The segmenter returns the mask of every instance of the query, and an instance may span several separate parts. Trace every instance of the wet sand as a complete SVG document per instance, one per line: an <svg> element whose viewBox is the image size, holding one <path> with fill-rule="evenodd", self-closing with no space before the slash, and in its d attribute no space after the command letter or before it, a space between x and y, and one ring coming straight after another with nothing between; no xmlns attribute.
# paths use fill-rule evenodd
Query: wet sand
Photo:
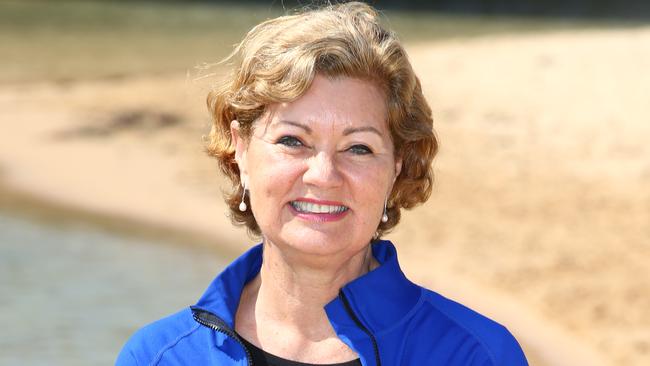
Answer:
<svg viewBox="0 0 650 366"><path fill-rule="evenodd" d="M521 339L533 365L646 365L650 360L650 183L649 113L650 69L650 28L628 30L497 37L409 45L410 55L432 105L442 149L434 167L438 177L434 194L427 204L408 213L391 237L397 244L408 276L497 319ZM75 83L0 85L0 170L6 195L12 190L50 203L168 230L191 232L228 251L240 251L252 241L243 230L231 227L221 197L222 180L214 163L203 154L201 140L210 123L203 103L209 79L193 80L195 76L173 75L150 78L130 78Z"/></svg>

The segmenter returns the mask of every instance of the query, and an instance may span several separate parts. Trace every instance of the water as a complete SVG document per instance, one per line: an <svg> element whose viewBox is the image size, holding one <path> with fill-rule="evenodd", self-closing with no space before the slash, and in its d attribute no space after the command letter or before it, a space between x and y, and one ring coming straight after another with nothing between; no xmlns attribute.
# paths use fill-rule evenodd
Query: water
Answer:
<svg viewBox="0 0 650 366"><path fill-rule="evenodd" d="M0 365L112 365L125 340L139 327L196 302L215 275L223 268L223 261L207 250L129 239L89 229L59 229L0 215L0 343Z"/></svg>

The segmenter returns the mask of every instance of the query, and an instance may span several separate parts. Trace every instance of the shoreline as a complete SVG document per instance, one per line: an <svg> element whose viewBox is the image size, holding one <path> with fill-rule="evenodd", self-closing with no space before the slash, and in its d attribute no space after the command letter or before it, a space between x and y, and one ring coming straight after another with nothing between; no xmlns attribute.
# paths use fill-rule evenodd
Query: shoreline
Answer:
<svg viewBox="0 0 650 366"><path fill-rule="evenodd" d="M41 225L63 229L74 228L86 228L122 237L145 240L163 244L193 247L212 251L225 260L231 260L237 257L240 253L235 243L228 243L215 237L189 229L173 228L157 223L117 214L112 214L55 201L43 196L9 186L0 175L0 214L10 217L14 217ZM219 240L219 244L214 243Z"/></svg>

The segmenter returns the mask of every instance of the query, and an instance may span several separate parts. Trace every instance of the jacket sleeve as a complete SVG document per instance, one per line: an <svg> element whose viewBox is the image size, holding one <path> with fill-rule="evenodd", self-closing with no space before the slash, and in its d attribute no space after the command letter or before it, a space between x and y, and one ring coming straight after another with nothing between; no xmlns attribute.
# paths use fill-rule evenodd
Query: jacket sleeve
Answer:
<svg viewBox="0 0 650 366"><path fill-rule="evenodd" d="M190 309L186 308L176 313L147 325L141 328L134 333L126 343L117 358L115 366L144 366L158 363L166 351L168 351L178 344L178 342L199 328L201 326L193 320Z"/></svg>
<svg viewBox="0 0 650 366"><path fill-rule="evenodd" d="M501 329L503 330L500 350L497 355L495 355L496 366L528 366L527 360L521 347L513 335L504 327Z"/></svg>
<svg viewBox="0 0 650 366"><path fill-rule="evenodd" d="M138 366L139 364L132 351L130 347L130 343L127 343L122 349L118 356L114 366Z"/></svg>

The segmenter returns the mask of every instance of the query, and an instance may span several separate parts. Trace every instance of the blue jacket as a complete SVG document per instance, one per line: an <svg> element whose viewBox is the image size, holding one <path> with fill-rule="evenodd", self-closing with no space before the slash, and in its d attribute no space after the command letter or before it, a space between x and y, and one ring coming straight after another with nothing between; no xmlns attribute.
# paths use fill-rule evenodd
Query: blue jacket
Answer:
<svg viewBox="0 0 650 366"><path fill-rule="evenodd" d="M339 338L358 353L364 366L421 365L460 366L519 366L528 365L523 353L515 338L502 326L463 306L410 282L401 271L394 246L389 242L383 241L372 245L373 254L381 266L346 285L325 308L328 317ZM253 365L248 352L233 330L236 310L244 285L258 274L262 261L262 246L258 245L234 261L214 280L196 305L144 327L134 334L124 347L117 359L116 365Z"/></svg>

